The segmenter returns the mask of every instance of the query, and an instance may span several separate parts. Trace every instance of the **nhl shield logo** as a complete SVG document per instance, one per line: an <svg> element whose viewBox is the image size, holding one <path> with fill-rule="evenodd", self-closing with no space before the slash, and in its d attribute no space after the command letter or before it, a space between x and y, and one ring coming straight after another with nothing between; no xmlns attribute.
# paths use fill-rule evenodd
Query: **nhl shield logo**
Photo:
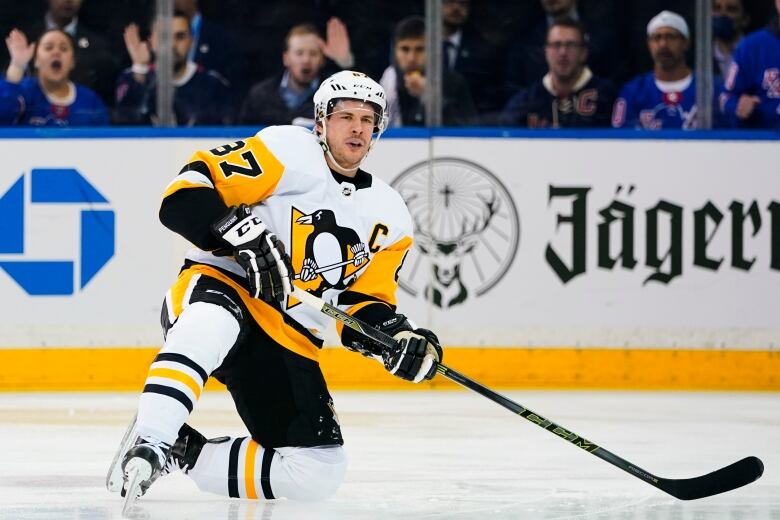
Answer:
<svg viewBox="0 0 780 520"><path fill-rule="evenodd" d="M516 207L508 191L496 176L481 166L469 161L455 158L439 158L415 164L400 174L392 183L407 204L415 225L415 244L398 281L402 289L415 296L421 295L438 307L445 308L461 304L471 297L483 295L498 283L508 270L517 252L520 232L519 219Z"/></svg>

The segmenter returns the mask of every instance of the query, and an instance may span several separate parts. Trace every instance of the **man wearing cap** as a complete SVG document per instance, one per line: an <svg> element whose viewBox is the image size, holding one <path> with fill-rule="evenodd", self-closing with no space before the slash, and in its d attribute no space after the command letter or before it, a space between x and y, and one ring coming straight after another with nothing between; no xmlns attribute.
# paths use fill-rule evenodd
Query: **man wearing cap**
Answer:
<svg viewBox="0 0 780 520"><path fill-rule="evenodd" d="M779 16L772 20L767 28L751 33L737 47L726 81L726 91L722 94L720 99L723 112L740 127L757 128L780 128L780 0L775 0L775 6Z"/></svg>
<svg viewBox="0 0 780 520"><path fill-rule="evenodd" d="M647 36L648 48L654 63L653 71L636 77L624 86L615 104L612 117L612 126L618 128L631 128L655 130L666 129L693 129L697 127L696 114L696 78L687 64L685 54L689 47L689 28L683 17L671 11L663 11L650 20L647 27ZM717 120L715 126L719 126L721 120ZM722 90L716 84L716 91Z"/></svg>

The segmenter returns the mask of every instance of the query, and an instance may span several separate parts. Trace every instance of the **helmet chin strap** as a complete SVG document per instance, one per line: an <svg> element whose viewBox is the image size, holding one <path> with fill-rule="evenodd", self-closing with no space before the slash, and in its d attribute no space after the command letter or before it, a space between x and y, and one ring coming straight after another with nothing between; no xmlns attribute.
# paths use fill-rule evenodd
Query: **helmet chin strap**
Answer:
<svg viewBox="0 0 780 520"><path fill-rule="evenodd" d="M320 145L323 149L325 153L335 165L336 165L342 170L349 173L356 172L360 167L370 151L371 151L376 140L378 142L379 136L375 141L372 136L366 153L356 167L352 168L347 168L337 161L333 155L327 142L327 127L325 121L326 118L321 121L322 125L322 134L318 136Z"/></svg>

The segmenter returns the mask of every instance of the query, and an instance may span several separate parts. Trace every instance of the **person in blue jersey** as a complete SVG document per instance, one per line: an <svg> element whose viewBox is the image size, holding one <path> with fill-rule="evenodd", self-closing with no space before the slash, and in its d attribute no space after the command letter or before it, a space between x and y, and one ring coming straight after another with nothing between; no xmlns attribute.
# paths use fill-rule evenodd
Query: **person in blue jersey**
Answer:
<svg viewBox="0 0 780 520"><path fill-rule="evenodd" d="M624 85L615 104L612 117L612 126L618 128L631 128L652 130L671 129L693 129L697 127L696 90L696 78L686 61L686 52L689 47L689 28L683 17L670 11L663 11L650 20L647 27L647 36L648 48L654 63L653 71L638 76ZM713 110L714 126L724 126L719 112ZM723 87L716 82L715 91L719 92Z"/></svg>
<svg viewBox="0 0 780 520"><path fill-rule="evenodd" d="M727 77L733 59L734 51L745 35L745 31L750 21L750 17L745 9L744 0L712 0L712 26L714 73L718 79L723 80Z"/></svg>
<svg viewBox="0 0 780 520"><path fill-rule="evenodd" d="M616 91L610 82L594 75L587 65L588 51L588 38L583 24L570 18L563 18L553 22L549 29L545 46L545 56L550 70L544 77L516 94L509 100L500 117L500 124L508 126L520 126L532 128L609 127Z"/></svg>
<svg viewBox="0 0 780 520"><path fill-rule="evenodd" d="M88 88L73 83L69 77L75 66L74 45L70 36L60 29L50 29L43 33L37 43L29 43L24 33L14 28L5 40L11 58L5 77L0 82L0 125L60 126L80 126L107 125L109 121L107 109L97 94ZM24 78L25 71L32 60L36 71L36 77Z"/></svg>
<svg viewBox="0 0 780 520"><path fill-rule="evenodd" d="M189 59L192 37L189 22L183 13L176 11L172 19L173 71L174 94L173 109L176 125L184 127L207 125L227 125L233 122L235 110L230 85L217 71L206 70ZM114 123L124 125L157 124L158 118L156 111L156 75L152 58L159 44L154 29L148 42L141 39L137 24L130 24L124 31L125 44L133 64L121 74L117 81Z"/></svg>
<svg viewBox="0 0 780 520"><path fill-rule="evenodd" d="M726 80L726 90L721 96L722 111L740 127L755 128L780 128L780 0L775 0L778 17L774 18L767 28L754 32L744 38L734 53L734 58Z"/></svg>

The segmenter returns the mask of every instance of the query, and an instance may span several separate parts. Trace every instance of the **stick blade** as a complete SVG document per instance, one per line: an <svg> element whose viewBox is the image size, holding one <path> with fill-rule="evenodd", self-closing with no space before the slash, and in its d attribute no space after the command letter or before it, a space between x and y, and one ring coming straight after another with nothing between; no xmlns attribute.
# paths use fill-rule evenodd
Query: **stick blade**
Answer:
<svg viewBox="0 0 780 520"><path fill-rule="evenodd" d="M688 479L660 479L658 487L673 496L681 500L694 500L723 493L746 485L756 480L762 476L764 469L762 461L756 457L751 456L705 475Z"/></svg>

